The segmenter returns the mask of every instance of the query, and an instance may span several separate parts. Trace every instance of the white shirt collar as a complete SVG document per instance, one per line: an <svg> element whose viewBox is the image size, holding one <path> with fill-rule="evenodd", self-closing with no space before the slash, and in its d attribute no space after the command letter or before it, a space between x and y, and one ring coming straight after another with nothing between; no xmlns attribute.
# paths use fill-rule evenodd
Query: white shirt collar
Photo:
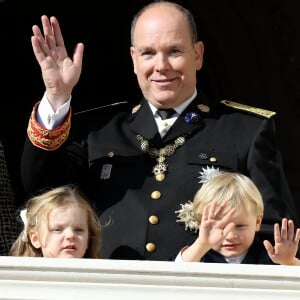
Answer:
<svg viewBox="0 0 300 300"><path fill-rule="evenodd" d="M240 264L242 262L246 255L248 251L247 251L241 255L237 257L231 257L233 258L228 257L224 257L224 259L228 262L226 263L235 264Z"/></svg>

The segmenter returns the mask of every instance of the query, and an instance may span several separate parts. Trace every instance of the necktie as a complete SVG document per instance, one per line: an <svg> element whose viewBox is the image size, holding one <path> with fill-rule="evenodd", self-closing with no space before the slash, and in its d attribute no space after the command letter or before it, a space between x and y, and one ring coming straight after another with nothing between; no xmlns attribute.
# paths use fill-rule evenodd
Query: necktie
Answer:
<svg viewBox="0 0 300 300"><path fill-rule="evenodd" d="M170 109L158 109L157 111L158 115L162 118L160 119L164 120L172 117L176 112L173 108L168 108Z"/></svg>

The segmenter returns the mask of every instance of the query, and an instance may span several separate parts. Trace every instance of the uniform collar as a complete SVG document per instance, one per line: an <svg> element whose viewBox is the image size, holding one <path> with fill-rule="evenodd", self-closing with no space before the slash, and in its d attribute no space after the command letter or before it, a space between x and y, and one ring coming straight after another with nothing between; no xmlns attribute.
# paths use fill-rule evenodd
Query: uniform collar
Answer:
<svg viewBox="0 0 300 300"><path fill-rule="evenodd" d="M177 112L182 110L180 115L172 127L163 139L163 143L166 143L178 137L178 136L185 135L192 132L205 126L204 118L210 114L210 111L205 111L199 108L199 105L203 105L208 108L207 101L202 95L197 95L196 90L192 97L182 104L176 108L175 108ZM154 119L154 114L157 109L150 105L147 100L143 99L140 104L136 106L131 117L131 123L130 125L133 131L142 136L148 140L160 140L160 135L159 135L156 123ZM187 118L191 113L195 113L196 118Z"/></svg>

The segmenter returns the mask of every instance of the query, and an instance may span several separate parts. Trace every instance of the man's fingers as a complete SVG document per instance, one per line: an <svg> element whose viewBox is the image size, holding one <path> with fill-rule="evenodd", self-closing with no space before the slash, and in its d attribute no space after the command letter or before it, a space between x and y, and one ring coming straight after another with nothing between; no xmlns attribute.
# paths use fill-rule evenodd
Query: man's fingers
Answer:
<svg viewBox="0 0 300 300"><path fill-rule="evenodd" d="M76 65L76 66L81 68L82 64L84 48L84 44L83 43L79 43L78 45L77 43L73 56L73 64Z"/></svg>
<svg viewBox="0 0 300 300"><path fill-rule="evenodd" d="M56 43L56 46L61 47L65 47L64 42L64 40L61 31L59 23L56 17L52 16L50 19L50 21L52 25L52 29Z"/></svg>
<svg viewBox="0 0 300 300"><path fill-rule="evenodd" d="M36 36L32 36L31 39L32 46L34 53L35 56L39 64L46 58L45 52L41 47L39 40Z"/></svg>
<svg viewBox="0 0 300 300"><path fill-rule="evenodd" d="M33 50L36 51L43 51L44 55L45 56L49 55L49 48L48 44L45 39L41 32L40 28L37 25L33 25L32 28L33 35L31 40L32 42ZM35 53L36 55L36 52Z"/></svg>
<svg viewBox="0 0 300 300"><path fill-rule="evenodd" d="M47 44L49 49L54 49L56 46L56 41L53 26L52 28L52 24L50 20L47 16L44 15L41 17L43 29L45 42Z"/></svg>

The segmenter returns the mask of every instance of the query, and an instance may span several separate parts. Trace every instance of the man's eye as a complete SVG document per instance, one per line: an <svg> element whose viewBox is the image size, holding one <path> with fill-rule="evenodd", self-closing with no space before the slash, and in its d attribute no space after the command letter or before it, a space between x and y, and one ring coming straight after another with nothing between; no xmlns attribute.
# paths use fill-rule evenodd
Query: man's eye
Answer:
<svg viewBox="0 0 300 300"><path fill-rule="evenodd" d="M180 50L176 49L172 49L170 52L170 55L173 56L177 56L181 55L182 52Z"/></svg>
<svg viewBox="0 0 300 300"><path fill-rule="evenodd" d="M141 56L144 58L148 58L152 57L153 53L154 52L148 51L144 51L146 52L142 52Z"/></svg>

